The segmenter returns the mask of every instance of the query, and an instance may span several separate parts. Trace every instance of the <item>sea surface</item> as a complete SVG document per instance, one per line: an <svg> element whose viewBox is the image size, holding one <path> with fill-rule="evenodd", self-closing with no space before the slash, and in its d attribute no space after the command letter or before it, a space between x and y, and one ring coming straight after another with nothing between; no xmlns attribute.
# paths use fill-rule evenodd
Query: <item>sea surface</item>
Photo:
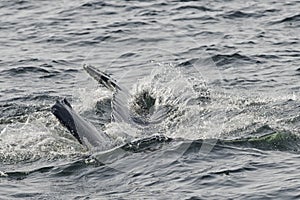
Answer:
<svg viewBox="0 0 300 200"><path fill-rule="evenodd" d="M149 199L300 199L300 1L294 0L289 1L193 0L142 1L92 0L1 0L0 8L0 199ZM101 131L107 133L113 142L97 150L88 148L78 143L49 111L56 101L64 98L70 101L75 111ZM128 88L128 96L115 99L114 94L99 84L83 70L83 65L92 65L110 75L121 85ZM152 120L150 124L138 127L114 119L110 116L122 107L128 107L133 114L146 120L151 109L163 113ZM146 90L156 102L150 110L141 109L134 102L138 102Z"/></svg>

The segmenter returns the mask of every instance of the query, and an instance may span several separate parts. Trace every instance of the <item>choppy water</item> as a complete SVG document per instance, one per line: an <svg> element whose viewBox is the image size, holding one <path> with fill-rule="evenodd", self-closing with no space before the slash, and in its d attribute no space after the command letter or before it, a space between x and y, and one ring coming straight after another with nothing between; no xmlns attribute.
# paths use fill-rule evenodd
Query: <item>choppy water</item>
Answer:
<svg viewBox="0 0 300 200"><path fill-rule="evenodd" d="M248 2L235 0L219 1L94 1L87 0L20 1L15 0L0 2L0 178L0 199L300 199L300 130L299 100L300 76L300 1L258 1ZM163 118L159 115L153 120L153 126L135 127L119 122L110 123L110 101L112 94L92 80L82 68L83 64L91 64L110 74L121 84L130 89L133 99L122 99L123 103L131 103L143 90L148 90L157 100L155 108L165 114ZM107 132L116 142L105 151L93 152L80 145L59 123L49 111L56 100L66 96L78 112L98 128Z"/></svg>

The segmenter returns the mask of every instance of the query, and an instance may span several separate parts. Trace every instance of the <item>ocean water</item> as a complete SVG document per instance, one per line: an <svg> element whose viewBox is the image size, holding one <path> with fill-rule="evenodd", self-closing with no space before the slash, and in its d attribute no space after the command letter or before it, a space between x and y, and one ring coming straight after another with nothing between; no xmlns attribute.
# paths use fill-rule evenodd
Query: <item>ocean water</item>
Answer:
<svg viewBox="0 0 300 200"><path fill-rule="evenodd" d="M244 1L234 0L174 1L140 1L58 0L52 1L2 0L0 6L0 199L300 199L300 44L300 1ZM109 74L121 85L129 89L129 97L117 99L120 107L127 107L138 117L145 116L145 111L134 104L146 90L156 99L153 108L158 114L150 119L150 125L138 127L111 118L111 113L118 112L118 106L111 108L113 94L93 80L82 68L87 63ZM105 131L114 141L101 150L89 149L79 144L51 113L50 109L57 99L67 98L79 114L90 122L99 130Z"/></svg>

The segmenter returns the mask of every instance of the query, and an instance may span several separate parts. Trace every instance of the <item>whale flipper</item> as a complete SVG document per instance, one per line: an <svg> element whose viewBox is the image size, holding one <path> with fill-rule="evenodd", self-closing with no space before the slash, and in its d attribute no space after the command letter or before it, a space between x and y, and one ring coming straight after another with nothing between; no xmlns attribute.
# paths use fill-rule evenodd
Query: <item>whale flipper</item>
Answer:
<svg viewBox="0 0 300 200"><path fill-rule="evenodd" d="M112 112L111 117L113 121L118 122L124 122L132 125L136 125L136 123L134 119L133 121L132 115L129 109L129 101L131 98L131 96L127 88L120 86L112 77L105 73L90 65L85 65L84 68L86 72L102 85L115 93L113 93L112 106Z"/></svg>
<svg viewBox="0 0 300 200"><path fill-rule="evenodd" d="M115 89L122 90L121 88L114 79L104 72L101 71L90 65L87 65L83 66L84 70L92 77L102 85L111 90L112 91L117 90Z"/></svg>
<svg viewBox="0 0 300 200"><path fill-rule="evenodd" d="M79 115L74 111L69 102L65 99L58 101L52 106L51 111L56 117L71 133L79 142L79 143L84 145L88 147L104 147L105 144L109 144L110 143L110 139L104 132L100 132L90 123L85 120Z"/></svg>

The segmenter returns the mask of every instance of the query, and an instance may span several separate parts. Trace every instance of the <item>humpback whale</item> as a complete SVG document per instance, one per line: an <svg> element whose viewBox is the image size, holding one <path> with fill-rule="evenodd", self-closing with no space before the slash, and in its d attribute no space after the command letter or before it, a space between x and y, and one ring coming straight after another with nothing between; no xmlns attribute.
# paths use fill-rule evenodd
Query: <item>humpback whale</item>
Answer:
<svg viewBox="0 0 300 200"><path fill-rule="evenodd" d="M84 145L88 147L98 147L111 142L109 137L106 133L102 131L98 131L93 125L86 120L82 118L79 114L75 112L71 105L66 99L62 99L64 100L59 100L51 107L51 111L63 126L67 128L70 133L77 139L79 143ZM112 112L111 115L112 121L119 122L124 122L129 124L138 126L138 124L142 124L140 120L134 118L129 110L129 106L123 104L129 103L123 100L125 99L129 100L130 95L127 89L118 85L116 81L107 74L99 70L92 66L88 65L83 67L87 73L102 85L113 92L113 99L111 104L112 108Z"/></svg>
<svg viewBox="0 0 300 200"><path fill-rule="evenodd" d="M156 130L155 127L158 123L162 122L174 108L172 106L156 105L156 98L154 97L146 90L131 95L130 91L124 86L120 85L109 75L90 65L85 65L83 69L101 85L113 92L113 95L111 101L111 122L124 123L128 124L134 128L147 132L149 130L153 135L153 130ZM66 98L58 101L52 106L51 111L64 127L66 127L71 134L77 139L79 143L89 147L104 147L102 145L114 143L111 139L104 131L98 130L92 124L76 113Z"/></svg>

